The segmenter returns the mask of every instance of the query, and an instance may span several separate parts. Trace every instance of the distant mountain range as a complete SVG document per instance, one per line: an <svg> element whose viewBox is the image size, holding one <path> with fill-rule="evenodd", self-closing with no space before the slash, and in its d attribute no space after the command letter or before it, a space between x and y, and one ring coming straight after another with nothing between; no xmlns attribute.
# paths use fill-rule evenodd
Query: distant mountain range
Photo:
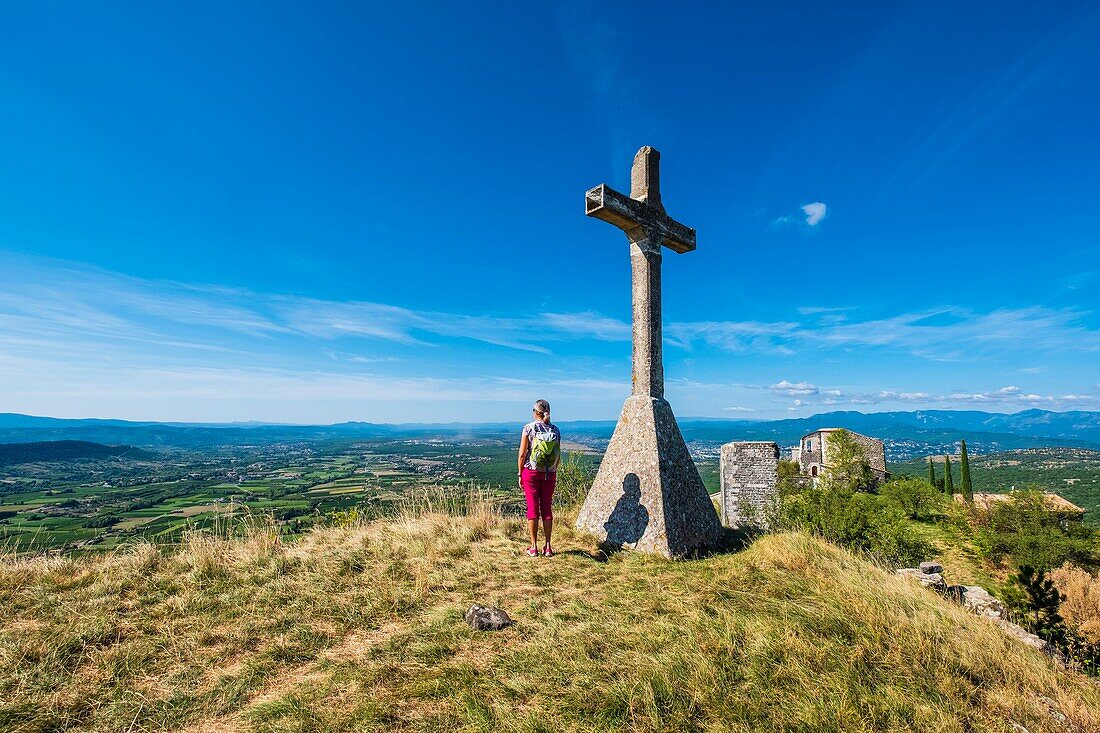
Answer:
<svg viewBox="0 0 1100 733"><path fill-rule="evenodd" d="M841 427L885 440L888 460L897 461L935 453L954 453L958 442L965 439L972 452L987 453L1005 450L1045 447L1076 447L1100 449L1100 412L1057 412L1031 410L1010 414L964 411L927 411L867 413L842 411L819 414L811 417L771 421L730 421L718 422L681 420L681 428L687 440L772 440L783 446L795 445L803 435L824 427Z"/></svg>
<svg viewBox="0 0 1100 733"><path fill-rule="evenodd" d="M1058 412L1031 410L1010 414L975 411L928 410L924 411L865 413L853 411L830 412L803 418L768 421L741 419L681 418L680 427L688 441L774 440L782 446L794 445L805 434L823 427L842 427L886 440L892 459L950 450L962 438L978 452L1052 446L1068 446L1100 449L1100 412ZM195 423L141 422L107 419L67 419L0 413L0 443L76 440L147 447L199 448L212 446L365 438L471 438L505 436L517 432L519 423L385 424L354 422L318 426L259 423ZM610 437L615 421L572 421L558 423L568 436L600 441Z"/></svg>

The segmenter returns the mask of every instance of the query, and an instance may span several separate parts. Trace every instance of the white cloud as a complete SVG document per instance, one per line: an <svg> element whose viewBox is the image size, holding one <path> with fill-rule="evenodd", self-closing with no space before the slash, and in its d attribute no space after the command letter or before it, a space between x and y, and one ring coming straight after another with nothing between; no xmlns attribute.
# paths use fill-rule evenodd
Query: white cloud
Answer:
<svg viewBox="0 0 1100 733"><path fill-rule="evenodd" d="M784 379L784 380L770 386L769 389L776 393L791 396L799 395L804 396L817 394L819 390L816 386L805 381L793 382ZM796 404L801 404L801 400L796 400Z"/></svg>
<svg viewBox="0 0 1100 733"><path fill-rule="evenodd" d="M751 412L756 411L752 408L740 406L729 406L729 407L722 408L726 411L737 412Z"/></svg>
<svg viewBox="0 0 1100 733"><path fill-rule="evenodd" d="M808 225L812 227L817 225L826 215L827 211L827 205L821 202L814 202L803 205L801 208L806 215L805 220Z"/></svg>
<svg viewBox="0 0 1100 733"><path fill-rule="evenodd" d="M139 279L97 269L17 257L1 257L0 265L0 344L16 338L67 341L71 339L139 343L205 350L235 350L285 337L323 340L358 339L422 346L448 338L467 339L521 351L548 353L547 343L594 338L611 341L630 341L631 324L596 313L534 313L511 317L418 310L387 304L362 301L344 302L280 294L257 293L248 290Z"/></svg>

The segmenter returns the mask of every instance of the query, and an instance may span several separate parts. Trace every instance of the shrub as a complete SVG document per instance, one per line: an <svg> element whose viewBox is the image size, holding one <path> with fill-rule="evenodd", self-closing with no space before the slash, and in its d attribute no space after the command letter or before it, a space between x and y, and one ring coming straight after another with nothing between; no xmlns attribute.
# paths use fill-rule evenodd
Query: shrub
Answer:
<svg viewBox="0 0 1100 733"><path fill-rule="evenodd" d="M570 507L578 505L583 502L592 484L593 474L591 463L574 453L569 453L565 459L558 467L556 484L554 496L554 503L564 507Z"/></svg>
<svg viewBox="0 0 1100 733"><path fill-rule="evenodd" d="M847 548L867 553L887 562L909 565L919 562L932 554L933 548L925 542L912 536L903 515L877 497L832 485L816 488L804 488L785 497L779 510L778 520L774 526L778 529L801 529L810 531Z"/></svg>
<svg viewBox="0 0 1100 733"><path fill-rule="evenodd" d="M1010 500L995 504L988 512L976 514L975 542L987 559L995 562L1010 561L1019 566L1027 566L1042 570L1049 570L1068 562L1089 567L1097 562L1096 531L1078 521L1069 521L1046 506L1042 493L1037 491L1014 491Z"/></svg>
<svg viewBox="0 0 1100 733"><path fill-rule="evenodd" d="M1009 586L1006 601L1020 614L1019 619L1031 632L1055 645L1081 672L1100 677L1100 578L1095 579L1082 569L1067 564L1049 574L1024 566L1013 579L1013 584Z"/></svg>
<svg viewBox="0 0 1100 733"><path fill-rule="evenodd" d="M351 508L332 511L328 516L330 525L337 528L346 528L359 526L364 518L358 507L351 507Z"/></svg>
<svg viewBox="0 0 1100 733"><path fill-rule="evenodd" d="M801 490L808 482L801 474L800 464L796 461L780 460L778 464L777 473L777 485L778 493L782 496Z"/></svg>
<svg viewBox="0 0 1100 733"><path fill-rule="evenodd" d="M1024 626L1034 634L1052 643L1063 644L1065 640L1065 624L1059 613L1061 601L1060 595L1052 580L1046 577L1045 571L1024 565L1012 579L1020 592L1011 595L1010 599L1014 600Z"/></svg>
<svg viewBox="0 0 1100 733"><path fill-rule="evenodd" d="M111 514L92 516L84 520L83 525L88 528L100 528L109 527L122 520L119 516Z"/></svg>
<svg viewBox="0 0 1100 733"><path fill-rule="evenodd" d="M1100 644L1100 573L1093 575L1081 568L1066 563L1049 574L1062 599L1060 613L1067 623L1072 627L1089 643Z"/></svg>
<svg viewBox="0 0 1100 733"><path fill-rule="evenodd" d="M892 480L882 487L880 493L887 502L911 519L926 521L942 516L946 510L945 496L926 480L913 477L900 477Z"/></svg>

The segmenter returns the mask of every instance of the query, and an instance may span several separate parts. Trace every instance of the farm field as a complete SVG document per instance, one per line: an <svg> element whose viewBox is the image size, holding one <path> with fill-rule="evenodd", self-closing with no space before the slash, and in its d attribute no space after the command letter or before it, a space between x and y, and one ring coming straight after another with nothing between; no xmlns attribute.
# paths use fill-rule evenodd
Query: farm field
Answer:
<svg viewBox="0 0 1100 733"><path fill-rule="evenodd" d="M339 511L353 509L369 514L388 514L411 491L427 486L469 484L504 494L514 490L514 448L495 441L467 442L422 440L391 440L301 444L282 444L218 449L210 452L171 451L143 452L141 461L116 456L103 459L15 464L0 468L0 545L10 551L74 550L79 551L107 549L138 538L171 545L187 530L238 521L250 515L269 514L287 535L297 534Z"/></svg>

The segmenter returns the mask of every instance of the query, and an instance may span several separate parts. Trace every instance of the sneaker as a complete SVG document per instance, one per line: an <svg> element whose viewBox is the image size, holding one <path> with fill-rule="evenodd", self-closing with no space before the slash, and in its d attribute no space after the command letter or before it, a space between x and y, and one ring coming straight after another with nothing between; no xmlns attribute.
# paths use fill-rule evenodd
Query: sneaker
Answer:
<svg viewBox="0 0 1100 733"><path fill-rule="evenodd" d="M553 557L554 553L552 549L549 545L545 545L541 554L545 557Z"/></svg>
<svg viewBox="0 0 1100 733"><path fill-rule="evenodd" d="M539 552L537 547L531 546L526 551L527 555L534 557L539 557Z"/></svg>

